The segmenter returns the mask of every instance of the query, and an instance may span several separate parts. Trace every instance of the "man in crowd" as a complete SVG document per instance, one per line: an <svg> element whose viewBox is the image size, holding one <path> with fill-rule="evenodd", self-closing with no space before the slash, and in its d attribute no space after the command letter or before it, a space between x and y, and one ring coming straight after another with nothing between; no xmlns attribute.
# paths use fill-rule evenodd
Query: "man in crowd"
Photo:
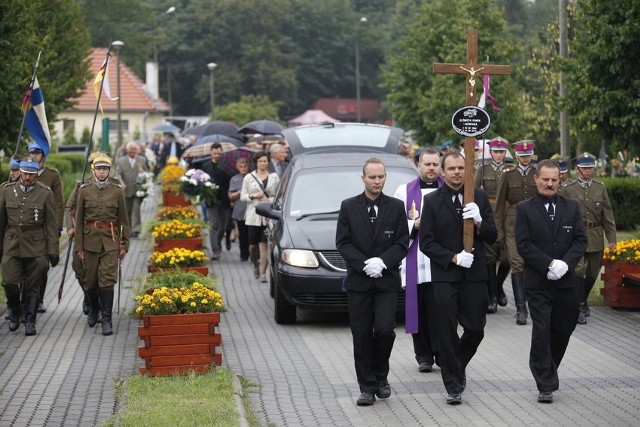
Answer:
<svg viewBox="0 0 640 427"><path fill-rule="evenodd" d="M516 204L536 194L536 188L532 173L535 169L531 163L535 146L532 140L525 140L514 143L514 149L519 165L512 170L503 173L498 184L498 189L495 206L495 219L498 232L498 244L505 246L511 269L511 278L516 308L516 325L526 325L528 314L524 292L522 275L524 270L522 259L518 253L515 243L515 208Z"/></svg>
<svg viewBox="0 0 640 427"><path fill-rule="evenodd" d="M38 163L40 167L37 173L37 181L47 186L52 190L54 201L54 206L59 236L62 232L64 220L64 200L63 189L60 174L58 170L45 166L45 157L42 148L36 143L28 144L28 158ZM46 312L44 304L44 296L46 289L48 277L48 268L43 274L42 280L40 286L40 299L37 312L42 313Z"/></svg>
<svg viewBox="0 0 640 427"><path fill-rule="evenodd" d="M468 203L462 208L465 172L465 160L460 153L449 153L442 158L442 167L445 185L424 197L419 235L421 251L427 255L431 262L431 276L436 310L439 345L439 356L442 377L447 393L446 403L452 405L461 404L461 394L466 386L466 375L465 370L483 339L486 320L488 273L483 243L490 244L495 242L497 234L493 218L493 213L486 194L483 190L474 189L474 202ZM468 219L474 221L473 252L465 252L463 244L463 221ZM463 329L462 337L458 336L457 329L459 323Z"/></svg>
<svg viewBox="0 0 640 427"><path fill-rule="evenodd" d="M136 196L137 188L137 184L140 175L148 171L147 162L145 158L139 155L138 145L133 142L127 142L126 147L127 155L119 158L116 162L115 174L122 184L125 196L126 207L130 225L132 238L138 238L141 231L141 210L142 198Z"/></svg>
<svg viewBox="0 0 640 427"><path fill-rule="evenodd" d="M217 260L221 257L221 243L230 218L231 206L228 193L229 190L230 176L218 167L222 154L222 145L218 142L214 142L211 147L211 159L203 164L202 170L210 176L212 181L219 187L216 193L216 203L212 206L207 206L207 216L209 224L209 235L212 254L210 259Z"/></svg>
<svg viewBox="0 0 640 427"><path fill-rule="evenodd" d="M564 187L574 182L573 180L569 178L568 169L568 161L560 159L557 162L560 169L560 188Z"/></svg>
<svg viewBox="0 0 640 427"><path fill-rule="evenodd" d="M268 168L269 172L275 172L280 179L288 166L286 159L288 155L288 147L283 143L276 142L270 145L269 150L271 160Z"/></svg>
<svg viewBox="0 0 640 427"><path fill-rule="evenodd" d="M524 261L524 286L533 324L529 364L539 392L538 403L552 403L553 393L559 388L558 370L576 323L578 308L576 297L576 287L579 282L574 270L578 262L584 254L588 242L577 202L558 195L560 170L555 160L542 160L534 172L537 194L529 199L518 204L516 208L516 240L517 248Z"/></svg>
<svg viewBox="0 0 640 427"><path fill-rule="evenodd" d="M389 371L389 360L395 338L395 319L397 308L398 294L401 290L400 263L407 253L409 237L406 222L406 214L401 201L382 193L386 178L385 166L380 159L372 158L366 161L363 167L362 180L365 188L363 193L343 201L339 212L335 245L347 264L347 275L343 285L347 292L351 328L353 340L356 374L361 394L356 402L358 406L372 406L376 398L389 398L392 392L387 378Z"/></svg>
<svg viewBox="0 0 640 427"><path fill-rule="evenodd" d="M53 195L49 187L37 181L37 175L41 165L35 161L25 160L20 163L20 180L8 183L4 186L0 195L0 234L3 240L0 270L7 299L7 305L11 310L8 329L13 332L19 328L22 310L20 286L24 286L25 328L25 336L36 335L36 320L40 298L40 288L42 279L46 274L50 265L55 266L59 261L58 226Z"/></svg>
<svg viewBox="0 0 640 427"><path fill-rule="evenodd" d="M75 250L83 266L83 282L90 304L90 309L87 320L89 327L94 327L98 320L98 312L101 312L102 335L113 335L112 314L114 295L114 287L118 279L119 260L123 259L129 248L130 232L125 200L122 188L108 180L112 163L111 159L105 155L96 157L92 164L92 181L81 186L78 192L76 214Z"/></svg>
<svg viewBox="0 0 640 427"><path fill-rule="evenodd" d="M405 331L412 334L415 357L418 364L419 372L432 372L433 364L438 362L438 343L435 324L436 323L433 290L431 282L431 267L429 258L420 251L418 235L421 221L420 215L424 196L440 187L444 184L444 179L441 175L440 156L439 152L434 150L425 150L420 154L417 164L420 176L414 180L397 188L394 197L402 200L405 206L406 218L410 240L407 257L401 262L402 282L405 289Z"/></svg>
<svg viewBox="0 0 640 427"><path fill-rule="evenodd" d="M592 179L595 169L595 158L588 153L582 153L576 160L576 180L562 188L562 195L577 201L584 226L587 232L588 242L583 260L579 265L578 272L579 278L578 291L579 311L578 324L587 324L586 319L590 314L587 302L590 293L600 273L604 248L603 234L606 238L610 249L616 249L616 226L613 211L605 185L601 182Z"/></svg>
<svg viewBox="0 0 640 427"><path fill-rule="evenodd" d="M508 165L504 162L509 142L501 137L497 137L488 142L490 151L491 161L480 166L476 172L475 181L475 187L485 190L495 215L495 207L498 188L498 184L503 173L512 170L512 166ZM507 298L503 288L503 283L508 275L510 268L505 248L497 242L490 245L485 244L485 250L487 258L487 265L489 273L488 287L489 305L488 303L487 313L496 313L498 305L503 306L507 306ZM495 271L498 264L499 268Z"/></svg>

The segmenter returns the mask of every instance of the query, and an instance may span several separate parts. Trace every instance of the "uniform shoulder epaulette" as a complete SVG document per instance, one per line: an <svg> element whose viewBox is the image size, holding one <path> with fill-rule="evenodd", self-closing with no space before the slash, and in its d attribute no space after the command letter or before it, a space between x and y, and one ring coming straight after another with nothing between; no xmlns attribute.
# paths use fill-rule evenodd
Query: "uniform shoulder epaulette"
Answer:
<svg viewBox="0 0 640 427"><path fill-rule="evenodd" d="M515 166L511 164L508 164L503 167L503 172L507 172L510 171L515 170Z"/></svg>
<svg viewBox="0 0 640 427"><path fill-rule="evenodd" d="M15 186L17 183L17 181L12 181L14 182L5 182L4 185L5 188L11 186Z"/></svg>
<svg viewBox="0 0 640 427"><path fill-rule="evenodd" d="M601 185L605 187L606 187L606 184L604 182L596 180L592 180L593 183L596 183Z"/></svg>
<svg viewBox="0 0 640 427"><path fill-rule="evenodd" d="M569 179L567 185L566 183L564 187L568 187L576 184L577 182L577 180L573 180Z"/></svg>
<svg viewBox="0 0 640 427"><path fill-rule="evenodd" d="M115 183L117 182L110 181L110 184L116 187L121 189L122 187L123 186L119 183Z"/></svg>
<svg viewBox="0 0 640 427"><path fill-rule="evenodd" d="M55 168L45 165L44 168L45 169L47 169L53 172L59 173L59 171Z"/></svg>
<svg viewBox="0 0 640 427"><path fill-rule="evenodd" d="M42 183L43 182L36 181L36 184L42 188L44 188L48 190L51 190L50 187Z"/></svg>
<svg viewBox="0 0 640 427"><path fill-rule="evenodd" d="M92 182L88 182L83 184L79 187L81 188L84 188L90 185L91 183Z"/></svg>

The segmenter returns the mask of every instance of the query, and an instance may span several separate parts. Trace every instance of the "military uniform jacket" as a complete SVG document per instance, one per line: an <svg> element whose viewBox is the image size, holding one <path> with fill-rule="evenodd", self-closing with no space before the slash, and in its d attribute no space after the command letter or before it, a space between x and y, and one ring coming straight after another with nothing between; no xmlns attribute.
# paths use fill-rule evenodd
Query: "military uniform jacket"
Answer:
<svg viewBox="0 0 640 427"><path fill-rule="evenodd" d="M38 176L37 181L49 187L52 191L53 195L57 225L58 229L62 231L64 219L64 206L65 208L62 183L59 171L56 169L45 166L38 171Z"/></svg>
<svg viewBox="0 0 640 427"><path fill-rule="evenodd" d="M22 258L33 258L43 256L59 255L59 249L57 220L55 215L53 195L50 189L43 184L36 181L33 189L27 193L23 192L19 184L15 182L5 184L0 195L0 236L3 236L3 256L12 256Z"/></svg>
<svg viewBox="0 0 640 427"><path fill-rule="evenodd" d="M503 164L502 170L494 169L492 163L489 163L482 166L477 170L475 178L475 188L480 188L484 189L493 206L495 203L495 199L497 196L499 180L502 175L508 171L513 169L512 165Z"/></svg>
<svg viewBox="0 0 640 427"><path fill-rule="evenodd" d="M67 229L75 228L75 218L76 212L77 194L78 190L82 184L82 181L77 181L66 203L65 208L65 216L64 220ZM109 176L108 179L112 184L120 185L120 181L116 178L112 176Z"/></svg>
<svg viewBox="0 0 640 427"><path fill-rule="evenodd" d="M129 247L130 231L128 217L126 209L124 194L120 186L109 182L104 189L100 189L94 182L82 185L78 191L76 215L76 229L75 238L76 252L85 251L100 253L107 251L117 251L122 248L128 251Z"/></svg>
<svg viewBox="0 0 640 427"><path fill-rule="evenodd" d="M577 201L585 228L587 232L588 242L586 252L599 252L604 250L603 234L609 243L616 243L616 230L615 221L612 208L605 185L601 182L592 180L590 186L583 188L577 180L560 189L560 193L566 197Z"/></svg>
<svg viewBox="0 0 640 427"><path fill-rule="evenodd" d="M518 203L531 197L537 193L537 188L534 179L534 172L533 167L530 167L527 175L523 176L520 172L519 167L503 173L499 181L495 207L495 221L498 234L498 240L502 240L507 234L512 235L515 233L515 220L516 214L515 205Z"/></svg>

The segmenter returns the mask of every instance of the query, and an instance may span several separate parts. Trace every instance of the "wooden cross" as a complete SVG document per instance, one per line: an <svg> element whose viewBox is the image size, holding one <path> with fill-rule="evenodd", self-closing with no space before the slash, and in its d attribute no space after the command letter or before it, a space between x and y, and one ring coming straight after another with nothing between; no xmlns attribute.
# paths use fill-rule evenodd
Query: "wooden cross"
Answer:
<svg viewBox="0 0 640 427"><path fill-rule="evenodd" d="M433 65L433 69L434 73L454 74L467 74L466 87L466 106L476 105L476 77L484 74L505 75L510 74L512 66L504 65L477 64L477 29L469 29L467 33L467 59L466 64L438 63ZM473 137L465 137L464 143L465 165L464 194L464 204L474 202L474 174L473 174L475 158L475 142ZM464 220L463 239L465 251L472 252L473 242L474 224L472 219Z"/></svg>

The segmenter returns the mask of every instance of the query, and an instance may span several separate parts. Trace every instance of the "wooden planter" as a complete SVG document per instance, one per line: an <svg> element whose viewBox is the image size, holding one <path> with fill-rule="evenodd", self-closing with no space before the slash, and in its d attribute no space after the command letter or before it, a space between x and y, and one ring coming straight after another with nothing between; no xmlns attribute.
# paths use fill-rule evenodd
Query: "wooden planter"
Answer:
<svg viewBox="0 0 640 427"><path fill-rule="evenodd" d="M600 291L608 305L613 308L640 308L640 287L628 284L628 279L635 280L636 282L640 281L640 265L625 263L619 263L604 260L603 264L605 269L601 277L604 283L603 287Z"/></svg>
<svg viewBox="0 0 640 427"><path fill-rule="evenodd" d="M139 348L139 355L144 361L145 366L138 371L142 374L148 374L152 376L165 376L177 374L185 374L189 372L205 372L213 365L221 365L223 356L215 351L222 341L220 333L215 332L220 322L220 313L201 313L199 314L182 314L143 316L142 321L143 325L138 327L138 334L144 345Z"/></svg>
<svg viewBox="0 0 640 427"><path fill-rule="evenodd" d="M163 206L187 206L192 204L188 201L182 194L177 194L170 192L162 192L163 200Z"/></svg>
<svg viewBox="0 0 640 427"><path fill-rule="evenodd" d="M160 268L148 266L148 273L161 272L169 272L178 270L185 271L191 271L196 272L204 276L208 276L209 270L207 266L195 267L190 267L168 268Z"/></svg>
<svg viewBox="0 0 640 427"><path fill-rule="evenodd" d="M156 238L155 241L155 246L154 250L160 252L165 252L171 249L178 248L183 248L191 250L198 250L202 249L203 245L203 239L201 238L170 239L165 239L161 240Z"/></svg>

